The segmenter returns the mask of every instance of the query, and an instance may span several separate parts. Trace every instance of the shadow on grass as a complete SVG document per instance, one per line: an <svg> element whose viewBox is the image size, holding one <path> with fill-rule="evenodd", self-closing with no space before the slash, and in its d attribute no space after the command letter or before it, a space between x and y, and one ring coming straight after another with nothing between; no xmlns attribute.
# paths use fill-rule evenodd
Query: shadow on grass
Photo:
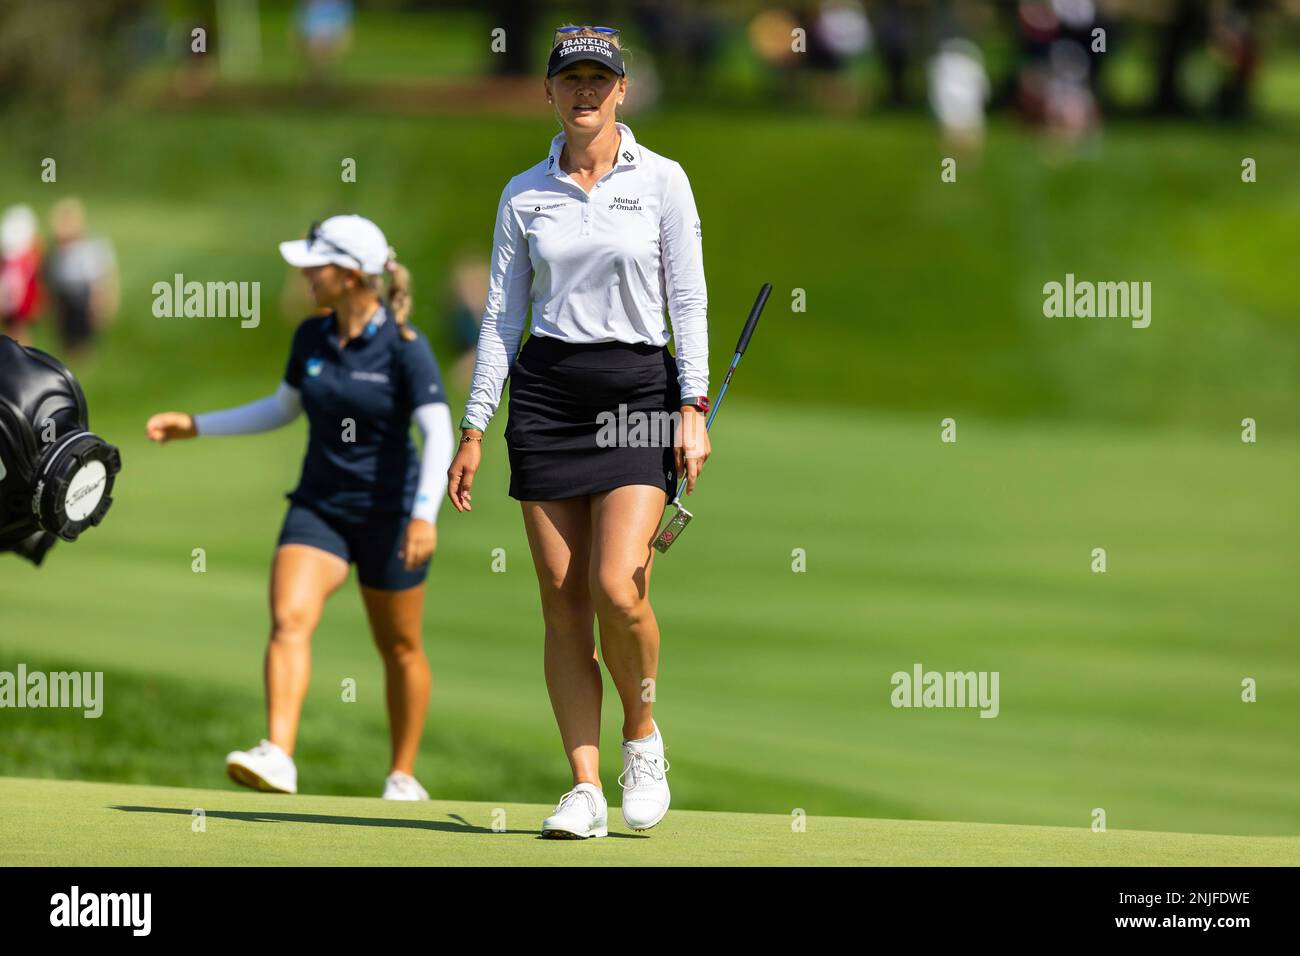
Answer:
<svg viewBox="0 0 1300 956"><path fill-rule="evenodd" d="M461 834L501 834L534 835L541 840L538 830L497 830L471 824L458 814L448 814L452 821L353 817L297 813L224 811L220 810L204 810L205 817L252 822L292 822L317 824L409 828ZM146 806L113 805L110 809L128 812L159 813L191 816L193 808L156 807ZM646 835L611 832L607 835L618 838L647 839Z"/></svg>

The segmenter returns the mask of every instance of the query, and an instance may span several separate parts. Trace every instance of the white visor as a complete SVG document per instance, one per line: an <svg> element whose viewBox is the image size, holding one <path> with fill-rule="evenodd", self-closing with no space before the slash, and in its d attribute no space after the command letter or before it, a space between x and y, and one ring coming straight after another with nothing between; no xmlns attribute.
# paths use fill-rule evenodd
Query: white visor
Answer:
<svg viewBox="0 0 1300 956"><path fill-rule="evenodd" d="M363 271L360 262L354 257L337 252L320 243L310 246L307 240L292 240L279 243L279 248L282 256L289 265L299 268L313 267L334 264L345 268Z"/></svg>
<svg viewBox="0 0 1300 956"><path fill-rule="evenodd" d="M279 248L284 260L294 267L307 268L331 264L373 275L384 273L391 251L383 232L371 221L358 215L342 215L323 220L313 231L314 241L307 239L293 240L280 243Z"/></svg>

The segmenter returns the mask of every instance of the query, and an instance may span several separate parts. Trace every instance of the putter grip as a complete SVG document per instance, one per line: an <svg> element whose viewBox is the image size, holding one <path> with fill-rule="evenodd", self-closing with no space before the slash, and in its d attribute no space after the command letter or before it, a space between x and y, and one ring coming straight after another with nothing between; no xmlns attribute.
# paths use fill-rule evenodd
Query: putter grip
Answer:
<svg viewBox="0 0 1300 956"><path fill-rule="evenodd" d="M771 283L765 282L762 286L738 341L735 353L743 355L755 329L760 316L772 289Z"/></svg>

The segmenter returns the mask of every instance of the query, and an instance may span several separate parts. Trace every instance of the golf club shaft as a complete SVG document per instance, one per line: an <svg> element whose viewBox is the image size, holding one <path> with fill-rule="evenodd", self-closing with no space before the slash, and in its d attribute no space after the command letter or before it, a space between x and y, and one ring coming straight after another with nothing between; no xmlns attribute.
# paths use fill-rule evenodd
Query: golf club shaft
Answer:
<svg viewBox="0 0 1300 956"><path fill-rule="evenodd" d="M705 428L707 433L720 409L733 374L751 338L760 316L772 289L772 284L765 282L761 288L738 340L735 352L717 397L706 420ZM687 483L686 479L681 479L673 501L678 501Z"/></svg>

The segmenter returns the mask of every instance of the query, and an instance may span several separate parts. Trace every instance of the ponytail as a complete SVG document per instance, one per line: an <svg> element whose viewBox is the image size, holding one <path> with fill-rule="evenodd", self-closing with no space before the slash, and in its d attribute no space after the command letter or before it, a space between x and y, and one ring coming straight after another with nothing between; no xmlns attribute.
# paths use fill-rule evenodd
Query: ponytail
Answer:
<svg viewBox="0 0 1300 956"><path fill-rule="evenodd" d="M399 333L404 341L413 341L416 337L416 332L407 323L412 304L410 292L411 282L410 270L398 262L395 250L390 247L386 269L389 279L389 286L387 294L387 304L396 321Z"/></svg>

